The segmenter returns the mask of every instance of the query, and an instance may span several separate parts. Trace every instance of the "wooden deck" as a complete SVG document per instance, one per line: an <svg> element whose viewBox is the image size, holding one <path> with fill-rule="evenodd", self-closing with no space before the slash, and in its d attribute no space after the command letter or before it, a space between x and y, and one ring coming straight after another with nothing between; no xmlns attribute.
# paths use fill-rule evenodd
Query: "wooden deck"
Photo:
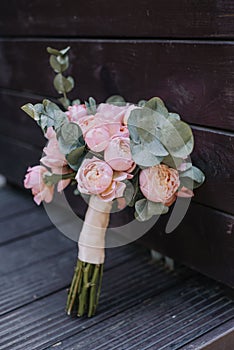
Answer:
<svg viewBox="0 0 234 350"><path fill-rule="evenodd" d="M6 187L0 190L0 272L1 276L0 291L0 350L40 350L44 349L73 350L105 349L109 350L120 349L152 349L156 350L167 349L183 349L232 350L234 346L234 309L230 290L181 265L173 272L169 272L162 263L152 263L148 250L136 244L108 250L107 255L102 292L98 312L94 318L71 318L66 315L64 309L67 291L72 275L76 257L76 244L58 232L50 222L42 208L35 207L29 195L10 187Z"/></svg>

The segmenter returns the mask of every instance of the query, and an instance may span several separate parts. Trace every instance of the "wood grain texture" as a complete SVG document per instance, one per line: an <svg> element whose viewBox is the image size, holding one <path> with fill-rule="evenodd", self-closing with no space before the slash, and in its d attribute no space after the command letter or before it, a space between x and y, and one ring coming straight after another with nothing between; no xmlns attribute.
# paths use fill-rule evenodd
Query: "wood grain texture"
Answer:
<svg viewBox="0 0 234 350"><path fill-rule="evenodd" d="M152 229L152 230L142 237L140 241L147 246L163 253L185 264L190 267L222 282L234 287L234 217L211 209L193 202L180 225L170 234L165 234L165 228L169 218L170 214L163 215Z"/></svg>
<svg viewBox="0 0 234 350"><path fill-rule="evenodd" d="M165 37L180 37L191 38L196 37L207 38L234 37L233 22L234 5L232 0L218 0L214 1L210 0L200 2L192 0L160 0L156 1L152 0L144 0L137 3L133 0L118 1L112 0L107 1L103 0L96 1L74 0L35 0L32 2L25 0L9 0L0 2L0 11L1 15L0 30L1 35L24 36L71 36L85 37L89 36L94 37L152 37L156 38Z"/></svg>
<svg viewBox="0 0 234 350"><path fill-rule="evenodd" d="M46 50L47 45L63 48L68 45L72 46L71 55L71 66L69 72L75 77L77 84L72 96L76 99L77 95L83 100L93 95L100 103L112 94L122 94L129 102L136 102L143 98L147 99L153 96L158 96L164 99L169 109L180 114L184 120L193 124L232 130L234 129L233 115L234 93L234 79L233 68L234 46L232 42L227 43L178 41L150 41L128 40L124 41L114 40L41 40L0 40L0 64L3 68L0 78L0 88L18 90L27 93L36 93L43 96L57 96L53 86L54 74L49 66ZM7 97L1 97L7 104Z"/></svg>

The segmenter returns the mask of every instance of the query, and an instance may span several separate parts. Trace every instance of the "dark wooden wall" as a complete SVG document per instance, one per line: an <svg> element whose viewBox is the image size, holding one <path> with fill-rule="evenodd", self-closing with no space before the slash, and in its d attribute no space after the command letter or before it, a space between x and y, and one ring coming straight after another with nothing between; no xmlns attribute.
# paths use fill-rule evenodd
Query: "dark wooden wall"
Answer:
<svg viewBox="0 0 234 350"><path fill-rule="evenodd" d="M42 0L9 0L0 2L0 105L1 109L0 126L0 172L5 174L12 183L22 185L22 180L27 166L37 164L40 157L44 139L39 129L33 121L20 111L20 106L29 101L40 101L42 96L52 97L56 95L52 85L53 75L48 63L48 56L45 50L48 45L63 49L67 45L72 46L70 73L76 78L77 84L73 97L86 98L91 95L101 102L111 94L121 94L128 100L134 102L156 96L163 98L170 110L180 113L183 118L193 126L196 144L192 160L205 172L207 179L205 185L198 190L188 213L180 226L171 235L166 235L163 228L168 217L164 217L154 229L144 237L144 243L206 274L230 285L234 285L233 190L234 173L233 168L234 130L234 1L230 0L158 0L126 1Z"/></svg>

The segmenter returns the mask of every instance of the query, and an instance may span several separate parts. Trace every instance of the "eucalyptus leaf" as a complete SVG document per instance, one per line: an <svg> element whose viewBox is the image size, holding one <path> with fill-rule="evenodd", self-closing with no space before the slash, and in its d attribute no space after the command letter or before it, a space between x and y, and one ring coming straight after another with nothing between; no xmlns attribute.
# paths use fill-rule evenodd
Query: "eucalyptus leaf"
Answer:
<svg viewBox="0 0 234 350"><path fill-rule="evenodd" d="M62 153L66 155L77 148L78 148L84 145L84 141L81 129L80 128L76 123L68 122L67 124L62 126L57 136L58 136L58 140L60 149Z"/></svg>
<svg viewBox="0 0 234 350"><path fill-rule="evenodd" d="M82 156L83 156L85 151L85 147L84 145L77 148L76 148L69 153L66 157L68 163L72 169L77 171L83 158Z"/></svg>
<svg viewBox="0 0 234 350"><path fill-rule="evenodd" d="M59 61L59 58L60 56L51 55L50 58L50 64L53 69L56 73L61 73L65 71L68 68L69 64L69 60L67 55L65 59L63 59L63 62Z"/></svg>
<svg viewBox="0 0 234 350"><path fill-rule="evenodd" d="M76 99L72 101L72 105L80 105L81 103L80 99Z"/></svg>
<svg viewBox="0 0 234 350"><path fill-rule="evenodd" d="M194 144L193 136L192 131L188 124L179 120L170 118L170 120L166 120L160 129L161 130L157 130L157 134L158 138L172 156L179 158L184 158L188 156L192 152Z"/></svg>
<svg viewBox="0 0 234 350"><path fill-rule="evenodd" d="M69 107L71 103L69 99L66 97L62 97L57 100L62 104L65 109L69 109L67 108Z"/></svg>
<svg viewBox="0 0 234 350"><path fill-rule="evenodd" d="M34 105L30 103L28 103L24 105L21 108L22 110L32 118L35 119L35 112Z"/></svg>
<svg viewBox="0 0 234 350"><path fill-rule="evenodd" d="M180 114L174 113L169 113L169 117L172 118L179 120L181 119L179 115Z"/></svg>
<svg viewBox="0 0 234 350"><path fill-rule="evenodd" d="M180 179L183 178L188 178L193 180L194 182L194 183L193 187L195 188L200 186L205 180L205 176L203 172L201 170L194 166L193 166L186 170L185 171L180 173Z"/></svg>
<svg viewBox="0 0 234 350"><path fill-rule="evenodd" d="M89 98L88 102L85 102L85 105L87 109L87 113L90 114L96 114L97 108L95 99L93 97L89 97Z"/></svg>
<svg viewBox="0 0 234 350"><path fill-rule="evenodd" d="M169 114L167 108L165 106L164 102L158 97L154 97L145 103L145 107L149 108L161 114L165 117L168 117Z"/></svg>
<svg viewBox="0 0 234 350"><path fill-rule="evenodd" d="M169 208L162 203L154 202L148 200L144 198L144 199L139 200L135 203L136 217L139 221L144 221L149 220L152 216L164 214L168 212Z"/></svg>
<svg viewBox="0 0 234 350"><path fill-rule="evenodd" d="M42 129L44 133L46 132L48 127L52 126L55 128L56 132L60 129L61 126L67 122L67 117L65 113L54 103L46 99L41 103L38 103L34 105L30 104L28 104L22 107L23 110L37 121L38 125L41 126Z"/></svg>
<svg viewBox="0 0 234 350"><path fill-rule="evenodd" d="M63 56L67 54L70 49L70 47L66 47L65 49L60 50L49 47L47 47L47 52L52 55L59 56L59 55Z"/></svg>
<svg viewBox="0 0 234 350"><path fill-rule="evenodd" d="M55 76L54 81L54 86L57 91L61 94L63 93L67 93L71 91L73 89L74 85L74 81L72 77L68 77L66 78L60 73L59 73Z"/></svg>
<svg viewBox="0 0 234 350"><path fill-rule="evenodd" d="M118 95L112 95L114 96L110 96L106 101L106 103L111 104L118 106L122 106L126 105L126 101L125 100L122 96Z"/></svg>
<svg viewBox="0 0 234 350"><path fill-rule="evenodd" d="M147 101L145 100L140 100L139 102L138 100L137 106L141 107L145 107L145 105Z"/></svg>
<svg viewBox="0 0 234 350"><path fill-rule="evenodd" d="M141 143L142 144L134 144L131 140L130 142L131 153L133 158L133 159L136 163L137 164L144 167L148 167L160 164L164 157L156 156L150 152L149 151L148 147L145 147L145 145Z"/></svg>

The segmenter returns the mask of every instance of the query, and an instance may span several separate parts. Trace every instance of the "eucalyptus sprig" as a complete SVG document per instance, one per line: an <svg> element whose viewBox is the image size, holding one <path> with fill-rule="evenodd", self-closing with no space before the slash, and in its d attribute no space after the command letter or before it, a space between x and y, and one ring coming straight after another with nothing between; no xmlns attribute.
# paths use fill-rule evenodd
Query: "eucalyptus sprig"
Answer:
<svg viewBox="0 0 234 350"><path fill-rule="evenodd" d="M68 94L74 87L74 79L70 76L65 77L63 74L68 68L69 66L69 59L68 52L70 48L71 47L68 47L62 50L58 50L50 47L47 47L47 51L50 55L50 57L49 61L52 68L56 74L56 75L53 82L54 86L58 93L63 95L63 97L59 98L60 103L64 106L66 110L71 103L67 96L67 92Z"/></svg>

